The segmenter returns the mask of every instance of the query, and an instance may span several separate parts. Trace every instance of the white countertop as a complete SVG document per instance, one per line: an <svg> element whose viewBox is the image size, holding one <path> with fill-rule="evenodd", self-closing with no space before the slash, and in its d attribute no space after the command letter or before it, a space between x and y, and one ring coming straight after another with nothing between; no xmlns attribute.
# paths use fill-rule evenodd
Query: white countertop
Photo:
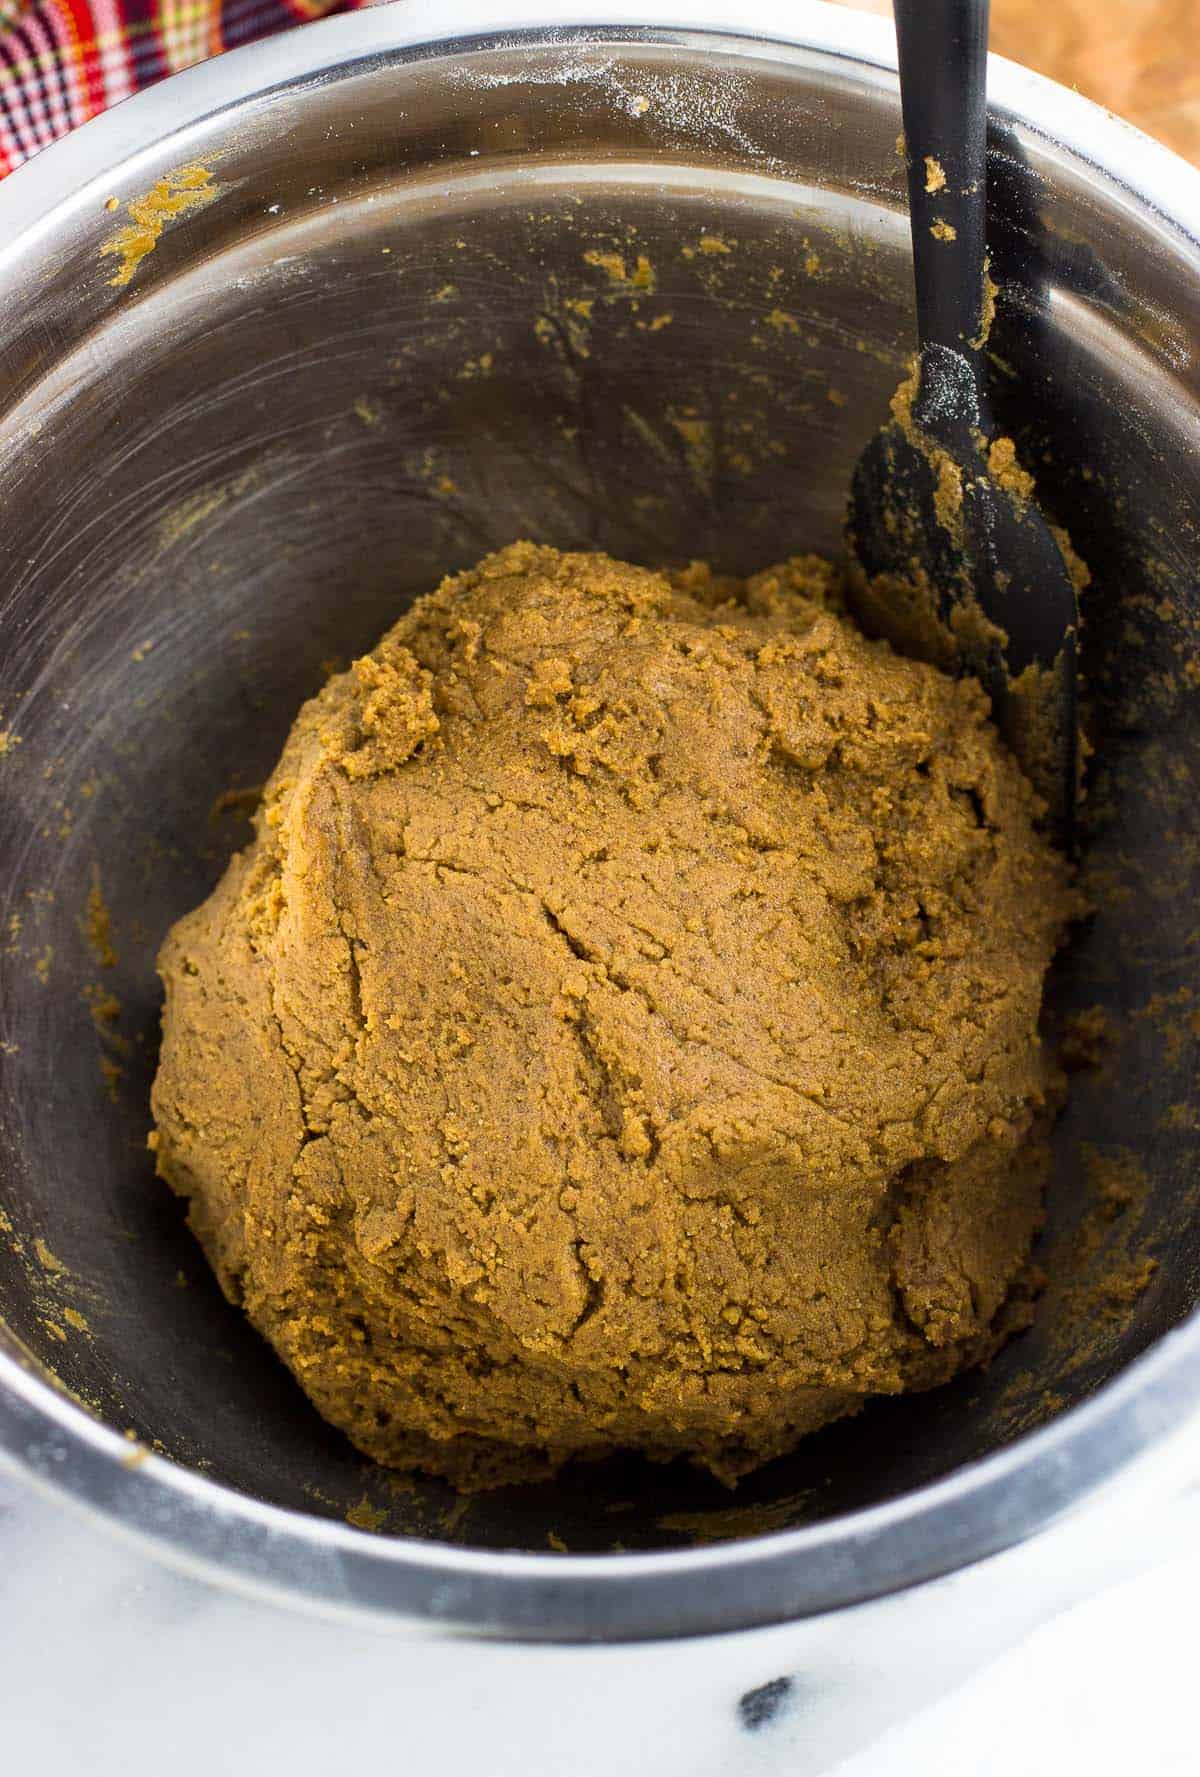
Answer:
<svg viewBox="0 0 1200 1777"><path fill-rule="evenodd" d="M804 1672L788 1669L789 1630L661 1647L576 1650L427 1639L311 1618L229 1592L171 1570L90 1520L0 1474L0 1744L5 1772L46 1777L213 1777L213 1773L277 1777L346 1777L358 1767L428 1777L641 1777L752 1777L828 1770L838 1777L1131 1777L1194 1777L1200 1758L1194 1708L1196 1595L1200 1592L1200 1491L1169 1508L1127 1560L1145 1571L1118 1578L1107 1590L1029 1633L1023 1588L1052 1579L1062 1532L1034 1546L1016 1587L996 1588L995 1644L1006 1650L973 1676L933 1674L926 1690L956 1689L907 1718L912 1685L880 1672L816 1699L806 1694ZM925 1636L902 1614L917 1673Z"/></svg>
<svg viewBox="0 0 1200 1777"><path fill-rule="evenodd" d="M807 1679L795 1630L644 1648L571 1649L505 1645L349 1626L276 1607L177 1572L83 1516L0 1472L0 1777L353 1777L358 1769L392 1777L834 1777L1197 1777L1200 1735L1195 1719L1197 1597L1200 1593L1200 1490L1184 1496L1107 1556L1108 1584L1079 1604L1057 1532L1006 1561L978 1647L960 1655L933 1634L941 1593L931 1588L922 1611L899 1598L882 1631L905 1639L904 1661L871 1657L817 1693Z"/></svg>

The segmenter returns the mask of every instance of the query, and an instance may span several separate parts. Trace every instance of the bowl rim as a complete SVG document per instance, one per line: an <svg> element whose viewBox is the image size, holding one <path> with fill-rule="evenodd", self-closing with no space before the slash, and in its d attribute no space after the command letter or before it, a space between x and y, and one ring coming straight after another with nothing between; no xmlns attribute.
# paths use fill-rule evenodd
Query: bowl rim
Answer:
<svg viewBox="0 0 1200 1777"><path fill-rule="evenodd" d="M814 1525L694 1549L586 1555L483 1550L371 1532L255 1499L132 1443L58 1391L0 1326L0 1462L194 1573L282 1602L334 1614L404 1619L520 1639L623 1641L726 1632L808 1617L889 1595L972 1564L1041 1531L1130 1466L1200 1407L1200 1314L1193 1314L1083 1402L1045 1426L932 1484L873 1507ZM242 47L173 76L108 111L20 166L0 187L0 285L75 206L92 205L118 165L127 174L173 139L186 159L187 139L224 111L301 81L335 80L365 65L515 47L566 49L608 40L718 47L729 53L805 55L894 76L895 52L888 20L811 0L784 11L770 0L752 0L733 24L727 0L452 0L407 0L407 4L343 14ZM994 56L989 77L990 107L1112 184L1200 260L1200 172L1083 96Z"/></svg>

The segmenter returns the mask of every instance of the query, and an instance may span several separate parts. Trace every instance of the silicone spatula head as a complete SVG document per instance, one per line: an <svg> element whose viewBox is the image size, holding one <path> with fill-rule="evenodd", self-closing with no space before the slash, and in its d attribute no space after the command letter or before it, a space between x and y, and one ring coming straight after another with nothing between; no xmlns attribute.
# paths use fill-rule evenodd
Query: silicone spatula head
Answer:
<svg viewBox="0 0 1200 1777"><path fill-rule="evenodd" d="M853 474L847 524L853 598L860 620L903 650L977 675L988 691L1000 729L1047 803L1049 821L1062 841L1073 841L1079 767L1077 709L1078 564L1064 538L1047 523L1009 441L997 436L987 399L985 353L989 303L986 252L986 94L987 0L895 0L913 249L919 352L915 375L897 391L888 423L869 441Z"/></svg>

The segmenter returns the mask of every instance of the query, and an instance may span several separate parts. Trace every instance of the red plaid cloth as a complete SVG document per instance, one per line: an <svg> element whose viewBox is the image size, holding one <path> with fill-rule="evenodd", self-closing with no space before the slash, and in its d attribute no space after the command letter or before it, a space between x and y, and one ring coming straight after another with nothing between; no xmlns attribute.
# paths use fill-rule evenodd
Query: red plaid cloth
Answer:
<svg viewBox="0 0 1200 1777"><path fill-rule="evenodd" d="M145 86L222 51L320 16L355 9L371 0L0 0L0 179L59 136Z"/></svg>

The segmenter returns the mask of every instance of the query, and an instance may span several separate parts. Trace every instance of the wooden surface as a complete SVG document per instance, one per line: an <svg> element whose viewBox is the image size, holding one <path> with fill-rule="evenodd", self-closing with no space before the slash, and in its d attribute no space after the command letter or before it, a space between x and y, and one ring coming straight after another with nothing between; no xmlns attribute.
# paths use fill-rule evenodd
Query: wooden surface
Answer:
<svg viewBox="0 0 1200 1777"><path fill-rule="evenodd" d="M1133 122L1188 158L1200 164L1200 0L992 0L992 49L1080 91ZM891 14L890 0L836 0L871 12Z"/></svg>

